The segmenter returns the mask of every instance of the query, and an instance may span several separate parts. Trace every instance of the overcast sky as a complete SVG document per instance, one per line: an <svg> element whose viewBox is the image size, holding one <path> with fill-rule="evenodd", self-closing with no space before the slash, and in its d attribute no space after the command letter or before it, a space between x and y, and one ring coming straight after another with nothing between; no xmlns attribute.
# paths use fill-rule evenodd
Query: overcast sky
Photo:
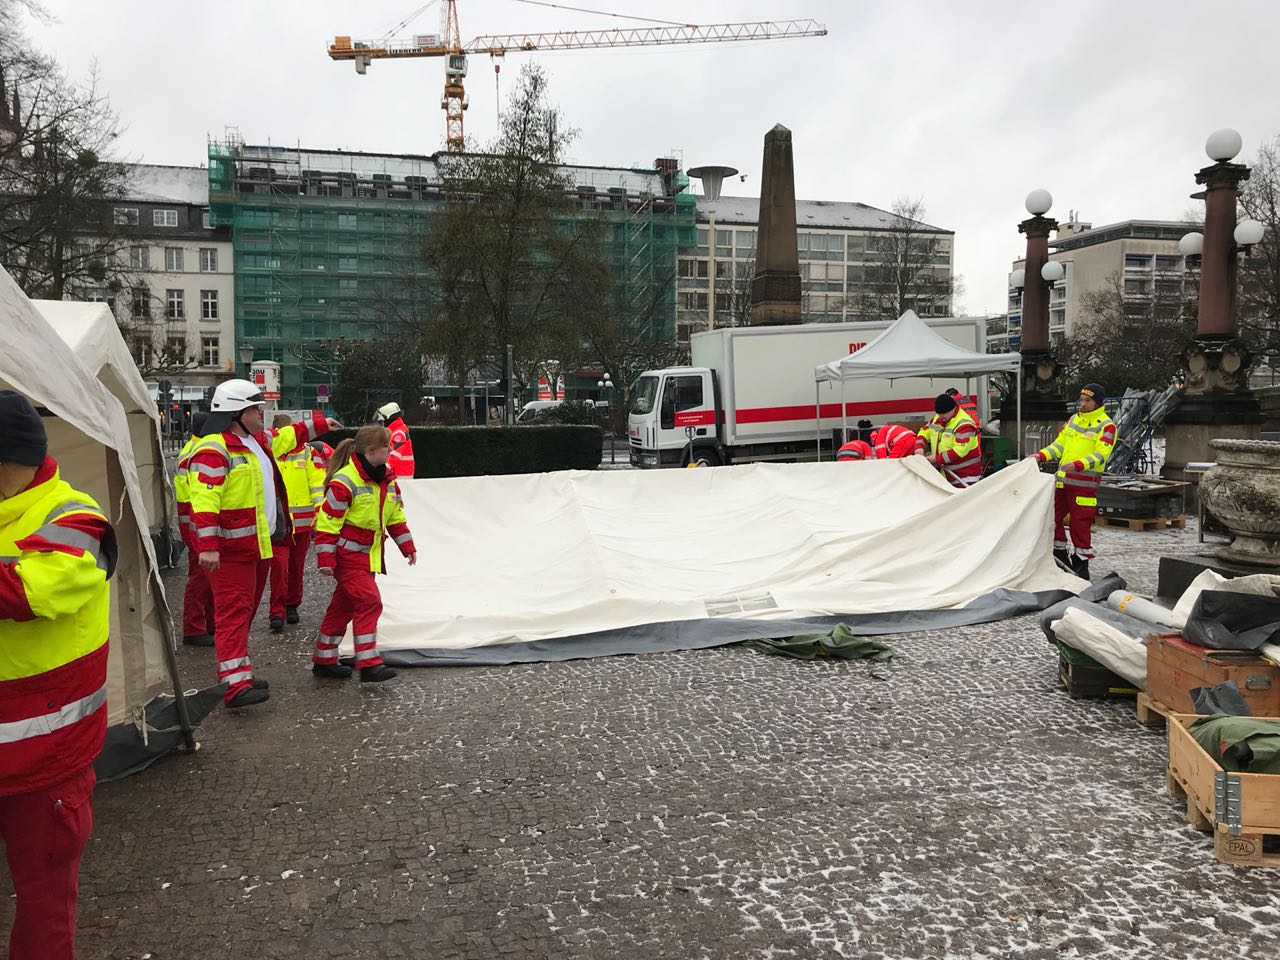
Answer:
<svg viewBox="0 0 1280 960"><path fill-rule="evenodd" d="M994 0L564 0L565 5L702 23L812 16L831 30L826 38L684 47L511 55L502 68L504 95L521 64L535 58L551 74L553 97L581 133L571 152L574 162L614 166L645 165L674 151L685 165L731 164L750 176L725 192L758 196L762 135L777 122L794 131L798 197L890 206L900 196L923 196L930 222L956 231L956 267L967 289L957 306L970 313L1004 312L1007 265L1023 248L1016 227L1029 189L1049 188L1060 220L1072 209L1096 225L1132 218L1179 219L1189 210L1206 134L1223 125L1241 130L1246 160L1261 142L1280 132L1280 73L1273 45L1280 32L1280 0L1162 0L1146 3L1086 0L1051 5ZM443 147L442 64L435 60L375 62L364 78L324 54L333 34L380 37L420 5L419 0L221 0L217 4L150 0L45 0L59 22L32 26L32 37L77 77L94 63L127 128L123 148L129 159L168 164L203 164L207 137L235 125L247 142L427 154ZM628 21L504 0L458 0L463 40L481 34L630 25ZM467 138L490 139L496 120L494 72L486 57L470 63ZM436 3L401 33L437 32L442 4Z"/></svg>

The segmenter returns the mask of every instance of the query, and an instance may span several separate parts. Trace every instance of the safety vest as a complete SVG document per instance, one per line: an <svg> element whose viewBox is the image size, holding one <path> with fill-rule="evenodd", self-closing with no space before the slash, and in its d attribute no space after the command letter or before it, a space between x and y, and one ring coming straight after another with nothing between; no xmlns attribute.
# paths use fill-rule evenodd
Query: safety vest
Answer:
<svg viewBox="0 0 1280 960"><path fill-rule="evenodd" d="M0 796L37 790L62 781L93 760L101 749L106 727L108 635L110 611L109 578L115 567L115 534L94 500L62 480L55 461L48 457L29 487L12 498L0 501Z"/></svg>
<svg viewBox="0 0 1280 960"><path fill-rule="evenodd" d="M1037 457L1044 462L1058 460L1060 465L1056 475L1056 488L1070 487L1081 491L1094 492L1098 487L1116 439L1116 427L1102 406L1088 413L1077 413L1068 420L1053 443L1037 452Z"/></svg>
<svg viewBox="0 0 1280 960"><path fill-rule="evenodd" d="M191 510L188 471L190 457L201 439L192 435L179 451L173 484L178 516L179 532L184 542L188 540L191 524Z"/></svg>
<svg viewBox="0 0 1280 960"><path fill-rule="evenodd" d="M204 436L190 456L187 478L190 492L194 547L197 553L216 551L230 559L269 559L272 555L272 533L278 519L265 517L265 492L262 473L256 453L233 431ZM279 535L292 536L292 526L287 508L288 496L276 460L329 427L323 415L316 410L311 421L304 421L284 427L270 435L264 430L253 437L270 459L276 492L278 513L285 528L276 530Z"/></svg>
<svg viewBox="0 0 1280 960"><path fill-rule="evenodd" d="M954 486L962 488L973 485L981 479L982 467L979 430L976 423L970 415L961 408L957 408L951 419L944 424L936 416L918 435L928 446L930 454L938 458L940 472Z"/></svg>
<svg viewBox="0 0 1280 960"><path fill-rule="evenodd" d="M325 470L317 464L313 450L307 443L303 443L277 459L286 492L289 512L295 534L304 531L309 531L314 527L316 512L323 497Z"/></svg>
<svg viewBox="0 0 1280 960"><path fill-rule="evenodd" d="M874 451L877 459L897 459L906 457L918 452L923 452L923 441L911 430L900 425L890 424L881 428L873 434Z"/></svg>
<svg viewBox="0 0 1280 960"><path fill-rule="evenodd" d="M870 445L859 439L854 439L841 446L837 452L836 461L858 461L875 459L875 454Z"/></svg>
<svg viewBox="0 0 1280 960"><path fill-rule="evenodd" d="M391 433L391 454L388 462L390 470L394 471L397 478L408 479L413 479L415 472L415 461L412 445L407 427L401 417L397 417L386 425Z"/></svg>
<svg viewBox="0 0 1280 960"><path fill-rule="evenodd" d="M389 467L380 483L368 476L354 456L350 461L336 472L326 485L324 501L317 515L316 558L320 567L334 567L339 561L366 564L373 573L381 573L385 568L383 552L386 537L391 537L406 558L416 551L406 520L399 488Z"/></svg>

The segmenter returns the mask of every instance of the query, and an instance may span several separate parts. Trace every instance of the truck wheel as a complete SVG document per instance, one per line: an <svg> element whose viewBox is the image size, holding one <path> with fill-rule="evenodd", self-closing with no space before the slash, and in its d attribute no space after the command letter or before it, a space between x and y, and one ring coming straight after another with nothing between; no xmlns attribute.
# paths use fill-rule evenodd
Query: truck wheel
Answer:
<svg viewBox="0 0 1280 960"><path fill-rule="evenodd" d="M718 452L713 448L703 448L694 452L692 462L701 467L713 467L722 465L722 461Z"/></svg>

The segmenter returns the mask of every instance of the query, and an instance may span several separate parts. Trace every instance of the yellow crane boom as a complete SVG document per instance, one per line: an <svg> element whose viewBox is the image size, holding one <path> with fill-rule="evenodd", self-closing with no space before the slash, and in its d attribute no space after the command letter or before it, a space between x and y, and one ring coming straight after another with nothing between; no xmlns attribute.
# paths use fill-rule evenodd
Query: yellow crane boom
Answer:
<svg viewBox="0 0 1280 960"><path fill-rule="evenodd" d="M497 58L513 52L612 48L783 39L824 36L829 32L815 20L765 21L698 25L694 24L597 30L582 30L479 36L466 43L461 43L455 0L447 0L444 32L393 40L362 41L338 35L327 49L330 59L353 61L358 73L364 74L372 60L447 57L444 95L441 104L446 113L446 140L449 153L464 151L463 115L468 106L464 85L468 54L486 54Z"/></svg>

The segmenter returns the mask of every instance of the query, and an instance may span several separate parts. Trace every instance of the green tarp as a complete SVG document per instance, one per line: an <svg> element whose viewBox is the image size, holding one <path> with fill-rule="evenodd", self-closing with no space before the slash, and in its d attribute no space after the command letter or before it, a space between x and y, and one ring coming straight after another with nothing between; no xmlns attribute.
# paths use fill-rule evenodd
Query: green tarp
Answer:
<svg viewBox="0 0 1280 960"><path fill-rule="evenodd" d="M1269 774L1280 774L1280 721L1247 717L1217 715L1193 722L1189 729L1201 747L1227 771Z"/></svg>
<svg viewBox="0 0 1280 960"><path fill-rule="evenodd" d="M744 641L745 645L760 652L804 660L811 660L826 657L846 659L867 659L879 662L891 659L895 655L888 645L876 640L855 636L847 626L841 623L829 632L773 639L755 639Z"/></svg>

